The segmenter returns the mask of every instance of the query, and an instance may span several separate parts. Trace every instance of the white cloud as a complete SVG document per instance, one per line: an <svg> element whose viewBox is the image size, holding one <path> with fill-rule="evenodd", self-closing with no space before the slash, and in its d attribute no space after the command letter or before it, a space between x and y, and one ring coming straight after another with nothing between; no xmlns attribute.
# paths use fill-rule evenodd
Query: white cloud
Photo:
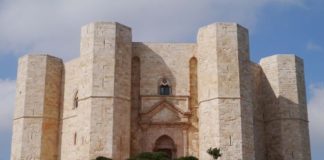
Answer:
<svg viewBox="0 0 324 160"><path fill-rule="evenodd" d="M20 55L32 51L42 51L54 53L54 55L69 59L79 54L79 33L81 26L93 21L118 21L133 28L134 41L183 41L189 39L193 41L198 28L207 24L218 21L235 21L249 28L253 28L257 21L257 16L264 6L268 4L277 4L285 6L301 6L305 0L203 0L117 0L57 0L53 1L49 0L3 0L0 4L0 22L1 26L0 35L0 53L12 52Z"/></svg>
<svg viewBox="0 0 324 160"><path fill-rule="evenodd" d="M12 125L13 112L14 108L15 91L16 81L14 80L6 80L0 79L0 105L1 109L0 114L0 131L10 130Z"/></svg>
<svg viewBox="0 0 324 160"><path fill-rule="evenodd" d="M306 48L307 50L312 51L323 51L323 47L311 41L307 43Z"/></svg>
<svg viewBox="0 0 324 160"><path fill-rule="evenodd" d="M324 146L324 98L324 85L311 85L310 89L311 95L308 105L309 118L310 124L310 130L311 140L312 146Z"/></svg>

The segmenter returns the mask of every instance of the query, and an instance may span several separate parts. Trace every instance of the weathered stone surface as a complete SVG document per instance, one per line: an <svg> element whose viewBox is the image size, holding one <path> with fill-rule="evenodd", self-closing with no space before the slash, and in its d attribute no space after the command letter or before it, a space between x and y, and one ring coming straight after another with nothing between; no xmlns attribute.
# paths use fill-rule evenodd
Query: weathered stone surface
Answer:
<svg viewBox="0 0 324 160"><path fill-rule="evenodd" d="M263 96L264 106L264 118L265 136L267 151L266 158L270 160L279 159L292 159L296 160L311 159L308 128L308 121L306 104L305 93L305 85L304 78L303 63L301 59L294 55L275 55L270 57L264 58L259 62L264 72L263 84L264 98Z"/></svg>
<svg viewBox="0 0 324 160"><path fill-rule="evenodd" d="M188 155L192 155L204 160L212 158L205 152L211 147L220 147L223 154L221 160L311 160L310 151L304 77L302 60L294 55L277 55L265 58L258 64L251 62L249 58L249 44L248 31L236 23L217 23L200 28L197 38L197 43L154 43L132 42L132 33L129 27L113 22L95 22L82 27L81 32L80 57L64 63L60 59L46 55L30 55L20 58L18 68L16 106L14 116L11 160L29 160L33 159L50 160L66 160L73 159L82 160L93 159L100 155L119 160L124 160L131 156L142 152L165 151L173 158Z"/></svg>
<svg viewBox="0 0 324 160"><path fill-rule="evenodd" d="M72 119L76 118L77 120L71 123L75 129L62 135L63 138L62 145L65 145L64 140L76 135L78 141L72 149L76 152L81 152L77 156L84 155L79 158L94 158L100 155L111 157L114 159L124 159L129 157L130 149L130 111L131 107L130 103L131 79L131 51L132 47L131 38L131 32L130 28L121 25L117 23L98 22L87 25L82 28L81 51L81 56L79 60L67 63L65 70L71 73L71 75L66 74L65 82L66 86L65 91L67 105L62 107L66 108L67 113L71 112L75 112ZM73 102L74 92L78 92L79 107L74 109ZM69 151L63 156L63 151L66 147L61 147L62 152L61 157L69 156ZM78 143L83 136L87 143ZM89 48L83 49L84 45ZM83 126L81 131L79 126ZM62 123L64 127L65 120ZM86 49L93 48L90 50Z"/></svg>
<svg viewBox="0 0 324 160"><path fill-rule="evenodd" d="M56 160L58 157L58 153L57 146L59 130L59 122L61 87L61 79L63 65L62 60L48 55L30 55L19 58L19 66L17 80L16 107L15 110L13 126L12 150L11 160L40 159Z"/></svg>
<svg viewBox="0 0 324 160"><path fill-rule="evenodd" d="M199 122L199 155L200 159L206 159L210 156L205 152L210 146L220 147L224 153L221 159L253 159L254 155L254 143L253 136L248 136L253 134L253 115L251 83L251 77L249 55L248 37L247 30L236 24L232 23L221 23L219 24L213 24L200 29L198 35L198 84ZM214 123L218 125L210 125ZM211 118L212 114L215 117Z"/></svg>

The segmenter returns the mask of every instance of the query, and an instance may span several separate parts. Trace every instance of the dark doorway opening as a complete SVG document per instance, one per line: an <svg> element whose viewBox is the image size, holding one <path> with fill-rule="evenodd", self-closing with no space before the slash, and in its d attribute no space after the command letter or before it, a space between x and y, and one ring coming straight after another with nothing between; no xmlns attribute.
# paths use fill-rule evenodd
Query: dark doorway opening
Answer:
<svg viewBox="0 0 324 160"><path fill-rule="evenodd" d="M166 154L169 158L171 160L175 158L176 158L176 147L174 141L169 136L165 135L164 135L160 137L156 140L154 150L152 151L157 152L162 152Z"/></svg>

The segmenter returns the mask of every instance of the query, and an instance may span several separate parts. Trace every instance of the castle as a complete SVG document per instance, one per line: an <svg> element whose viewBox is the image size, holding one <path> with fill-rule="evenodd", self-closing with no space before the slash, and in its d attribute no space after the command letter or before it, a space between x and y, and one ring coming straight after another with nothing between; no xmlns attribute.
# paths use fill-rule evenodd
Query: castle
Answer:
<svg viewBox="0 0 324 160"><path fill-rule="evenodd" d="M311 160L303 64L303 60L294 55L275 55L261 59L259 64L250 61L248 30L235 23L216 23L200 28L198 34L196 43L154 43L132 42L132 29L119 23L107 22L95 22L82 27L80 57L64 63L61 59L46 54L26 55L19 59L17 82L16 103L14 116L11 160L89 160L101 156L109 157L115 160L124 160L133 155L143 152L161 151L167 153L170 158L192 155L202 160L209 160L210 156L205 152L211 147L220 147L222 154L221 160Z"/></svg>

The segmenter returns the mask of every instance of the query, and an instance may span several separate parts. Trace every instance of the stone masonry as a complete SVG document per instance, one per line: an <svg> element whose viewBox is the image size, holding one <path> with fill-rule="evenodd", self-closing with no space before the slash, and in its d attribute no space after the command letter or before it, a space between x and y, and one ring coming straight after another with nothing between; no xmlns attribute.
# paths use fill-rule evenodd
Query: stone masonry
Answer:
<svg viewBox="0 0 324 160"><path fill-rule="evenodd" d="M223 155L220 160L311 160L303 64L303 60L293 54L275 55L261 59L259 64L250 61L249 52L249 37L247 29L235 23L221 23L211 24L199 29L196 43L153 43L133 42L131 28L115 22L95 22L82 27L80 57L65 63L61 59L45 54L26 55L20 58L17 79L16 104L14 117L11 160L89 160L101 156L109 157L115 160L123 160L142 152L164 151L170 158L192 155L202 160L212 159L206 152L209 147L219 147Z"/></svg>

